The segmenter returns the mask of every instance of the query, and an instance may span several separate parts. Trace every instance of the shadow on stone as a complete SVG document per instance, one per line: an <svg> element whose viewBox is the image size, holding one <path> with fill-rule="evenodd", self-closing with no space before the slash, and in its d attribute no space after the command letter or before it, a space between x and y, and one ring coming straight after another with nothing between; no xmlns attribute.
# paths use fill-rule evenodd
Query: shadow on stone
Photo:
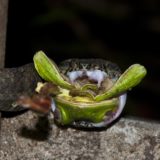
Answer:
<svg viewBox="0 0 160 160"><path fill-rule="evenodd" d="M25 126L22 127L20 132L20 136L30 139L36 140L39 141L44 141L48 139L51 129L48 118L47 117L47 116L43 117L39 117L39 118L35 126L32 127L34 128L29 128Z"/></svg>
<svg viewBox="0 0 160 160"><path fill-rule="evenodd" d="M74 126L68 126L71 128L82 131L89 132L94 132L92 131L97 132L101 132L106 130L110 128L114 125L120 120L121 116L119 117L111 123L106 126L102 127L97 128L99 127L90 127L92 128L88 127L90 128L82 127L76 126L78 127Z"/></svg>
<svg viewBox="0 0 160 160"><path fill-rule="evenodd" d="M10 112L6 111L1 111L1 117L4 118L12 118L23 114L27 111L28 111L26 108L25 110L17 111Z"/></svg>

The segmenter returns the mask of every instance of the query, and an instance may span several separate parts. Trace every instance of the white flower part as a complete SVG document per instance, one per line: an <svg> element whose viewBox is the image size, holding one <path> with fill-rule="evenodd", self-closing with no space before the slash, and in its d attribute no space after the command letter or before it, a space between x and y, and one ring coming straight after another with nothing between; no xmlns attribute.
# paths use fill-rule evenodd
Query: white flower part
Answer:
<svg viewBox="0 0 160 160"><path fill-rule="evenodd" d="M106 73L101 71L102 70L95 70L93 71L87 71L86 73L89 78L93 80L97 81L98 85L97 83L98 87L100 87L101 83L104 79L106 77Z"/></svg>
<svg viewBox="0 0 160 160"><path fill-rule="evenodd" d="M54 99L52 97L51 104L51 108L52 112L54 112L56 108L56 105Z"/></svg>
<svg viewBox="0 0 160 160"><path fill-rule="evenodd" d="M93 71L74 71L67 73L67 75L69 78L71 82L73 82L78 78L83 76L83 75L85 76L86 75L89 79L97 81L97 84L99 88L101 84L101 83L107 75L104 71L99 70L95 70Z"/></svg>
<svg viewBox="0 0 160 160"><path fill-rule="evenodd" d="M84 71L71 71L73 72L68 72L67 75L72 83L73 82L77 79L77 78L82 76L83 72Z"/></svg>
<svg viewBox="0 0 160 160"><path fill-rule="evenodd" d="M118 109L115 115L114 116L113 120L116 120L114 119L118 118L122 111L126 103L127 95L126 93L122 95L119 97L119 104Z"/></svg>

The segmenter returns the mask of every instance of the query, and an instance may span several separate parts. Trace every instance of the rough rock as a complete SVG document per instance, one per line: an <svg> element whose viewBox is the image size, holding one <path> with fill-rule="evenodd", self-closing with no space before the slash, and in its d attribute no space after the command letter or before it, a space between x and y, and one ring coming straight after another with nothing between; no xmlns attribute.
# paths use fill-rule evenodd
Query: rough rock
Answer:
<svg viewBox="0 0 160 160"><path fill-rule="evenodd" d="M4 67L5 57L5 47L6 49L5 45L6 39L7 21L8 5L8 0L0 0L0 68L3 68Z"/></svg>
<svg viewBox="0 0 160 160"><path fill-rule="evenodd" d="M32 94L34 91L38 81L42 81L41 80L34 68L33 64L28 64L23 66L15 68L8 68L0 69L0 111L15 111L21 109L19 108L13 108L11 105L20 95L25 94Z"/></svg>
<svg viewBox="0 0 160 160"><path fill-rule="evenodd" d="M11 118L3 118L1 126L1 140L0 144L1 146L0 155L1 155L0 159L3 160L94 160L129 160L160 160L160 124L153 122L138 120L134 119L122 118L117 122L113 125L107 129L96 131L95 130L89 131L79 130L72 128L65 128L57 127L53 122L51 116L47 117L41 117L34 113L30 111L25 113Z"/></svg>

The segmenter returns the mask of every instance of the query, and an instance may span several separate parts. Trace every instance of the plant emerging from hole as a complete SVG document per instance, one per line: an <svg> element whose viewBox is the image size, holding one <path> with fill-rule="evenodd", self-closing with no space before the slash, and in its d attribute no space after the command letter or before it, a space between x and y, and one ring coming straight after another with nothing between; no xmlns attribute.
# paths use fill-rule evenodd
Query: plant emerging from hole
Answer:
<svg viewBox="0 0 160 160"><path fill-rule="evenodd" d="M51 110L53 112L55 121L61 125L71 125L77 127L105 127L117 118L121 113L125 105L126 99L126 92L141 82L141 81L145 76L147 72L144 66L139 64L135 64L131 66L121 75L118 67L114 64L110 62L101 59L83 60L72 59L64 61L59 67L49 58L41 50L35 54L33 59L35 67L38 73L45 81L44 83L38 83L36 90L37 94L31 97L21 96L17 103L17 104L45 114Z"/></svg>

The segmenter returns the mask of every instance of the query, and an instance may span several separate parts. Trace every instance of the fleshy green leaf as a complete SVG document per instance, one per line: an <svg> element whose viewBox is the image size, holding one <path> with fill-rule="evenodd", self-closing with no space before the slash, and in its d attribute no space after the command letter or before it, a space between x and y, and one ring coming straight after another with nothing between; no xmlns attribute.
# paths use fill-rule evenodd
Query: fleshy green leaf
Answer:
<svg viewBox="0 0 160 160"><path fill-rule="evenodd" d="M47 57L43 51L40 51L36 53L33 58L35 67L40 76L45 80L49 82L51 82L63 88L70 89L74 87L68 82L64 80L62 76L61 76L59 71L58 68L54 62Z"/></svg>
<svg viewBox="0 0 160 160"><path fill-rule="evenodd" d="M135 86L140 83L143 78L144 78L147 73L147 72L144 66L143 66L139 64L135 64L131 66L130 66L120 77L117 81L112 87L111 89L104 93L96 96L95 99L96 101L100 101L114 97L124 92L125 92Z"/></svg>
<svg viewBox="0 0 160 160"><path fill-rule="evenodd" d="M90 103L77 103L70 101L66 100L63 98L57 97L55 100L58 108L60 111L61 115L61 119L59 119L59 123L60 123L63 125L70 124L74 121L79 120L88 120L96 123L99 122L103 121L104 118L107 112L112 111L117 107L119 102L118 98L113 98L113 99L100 102Z"/></svg>
<svg viewBox="0 0 160 160"><path fill-rule="evenodd" d="M98 89L97 85L93 84L84 84L86 85L82 86L81 90L84 91L89 89L94 90L98 90Z"/></svg>
<svg viewBox="0 0 160 160"><path fill-rule="evenodd" d="M74 97L77 96L84 97L88 97L92 99L93 100L94 100L94 96L91 91L86 91L88 90L84 91L77 89L72 89L74 90L70 90L70 95Z"/></svg>

